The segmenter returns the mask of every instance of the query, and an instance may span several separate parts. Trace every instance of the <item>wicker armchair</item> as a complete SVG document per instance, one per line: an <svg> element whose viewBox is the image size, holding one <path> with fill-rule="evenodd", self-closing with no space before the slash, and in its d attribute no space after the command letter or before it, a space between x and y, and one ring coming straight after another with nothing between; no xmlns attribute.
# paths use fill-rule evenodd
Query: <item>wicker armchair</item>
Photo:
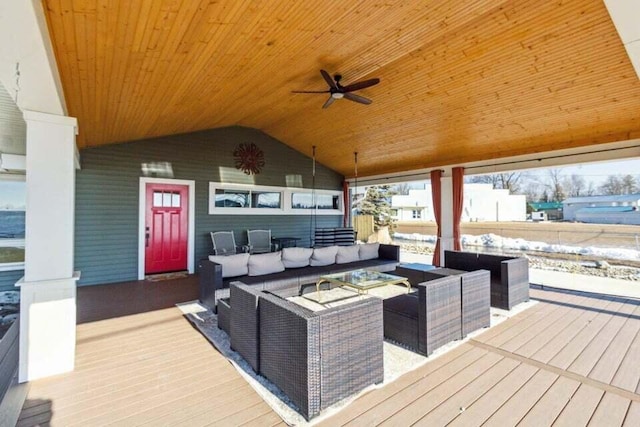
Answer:
<svg viewBox="0 0 640 427"><path fill-rule="evenodd" d="M490 271L491 291L491 306L508 310L518 304L529 300L529 276L528 259L520 257L513 257L457 251L445 251L445 267L450 268L471 271L483 269Z"/></svg>
<svg viewBox="0 0 640 427"><path fill-rule="evenodd" d="M462 310L460 285L461 281L460 276L449 276L447 277L438 277L423 283L417 284L418 292L409 294L401 295L383 301L384 315L384 333L385 337L408 346L425 355L429 355L438 348L450 342L461 338Z"/></svg>
<svg viewBox="0 0 640 427"><path fill-rule="evenodd" d="M259 309L259 349L259 372L279 387L291 400L308 420L330 405L373 384L383 382L383 336L382 301L376 298L369 298L318 312L314 312L274 295L263 293L260 298Z"/></svg>

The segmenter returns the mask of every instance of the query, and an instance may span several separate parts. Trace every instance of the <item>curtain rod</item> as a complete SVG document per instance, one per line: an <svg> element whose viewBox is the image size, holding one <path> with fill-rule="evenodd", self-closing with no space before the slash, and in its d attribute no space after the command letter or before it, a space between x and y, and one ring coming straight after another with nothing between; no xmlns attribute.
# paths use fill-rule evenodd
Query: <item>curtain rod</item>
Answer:
<svg viewBox="0 0 640 427"><path fill-rule="evenodd" d="M634 145L636 146L624 147L612 148L601 150L597 150L579 153L558 155L538 158L536 159L521 160L495 163L488 165L484 165L465 167L465 169L476 169L489 167L496 166L500 166L532 162L536 161L540 162L544 160L564 158L570 157L574 157L582 155L595 154L609 152L632 149L635 148L640 148L640 145Z"/></svg>

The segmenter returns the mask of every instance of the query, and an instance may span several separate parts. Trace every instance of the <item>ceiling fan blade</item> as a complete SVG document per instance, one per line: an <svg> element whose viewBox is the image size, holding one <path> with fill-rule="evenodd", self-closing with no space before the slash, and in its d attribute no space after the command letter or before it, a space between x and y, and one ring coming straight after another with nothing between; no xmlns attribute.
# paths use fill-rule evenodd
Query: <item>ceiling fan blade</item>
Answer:
<svg viewBox="0 0 640 427"><path fill-rule="evenodd" d="M372 103L372 100L352 93L344 93L344 98L348 99L355 102L368 105Z"/></svg>
<svg viewBox="0 0 640 427"><path fill-rule="evenodd" d="M379 83L381 79L376 78L372 79L358 82L345 86L343 89L344 92L350 92L370 87L375 85Z"/></svg>
<svg viewBox="0 0 640 427"><path fill-rule="evenodd" d="M337 90L338 88L337 84L336 83L327 71L326 71L322 69L320 71L322 76L330 87Z"/></svg>
<svg viewBox="0 0 640 427"><path fill-rule="evenodd" d="M322 91L290 91L293 93L330 93L330 91L329 90L326 90Z"/></svg>
<svg viewBox="0 0 640 427"><path fill-rule="evenodd" d="M335 100L331 95L328 100L325 103L322 108L325 109L329 107Z"/></svg>

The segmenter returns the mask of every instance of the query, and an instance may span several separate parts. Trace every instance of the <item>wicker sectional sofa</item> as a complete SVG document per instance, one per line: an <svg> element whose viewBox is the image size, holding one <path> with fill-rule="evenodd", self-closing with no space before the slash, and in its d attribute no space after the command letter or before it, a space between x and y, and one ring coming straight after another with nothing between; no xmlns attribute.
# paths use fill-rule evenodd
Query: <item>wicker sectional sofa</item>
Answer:
<svg viewBox="0 0 640 427"><path fill-rule="evenodd" d="M302 293L306 285L315 284L321 275L341 272L365 268L371 270L386 272L394 271L399 262L400 251L397 245L379 244L377 248L377 257L375 258L344 263L334 263L322 266L306 266L298 268L287 268L283 271L264 275L246 275L223 277L223 269L221 265L209 259L201 260L199 264L200 296L201 303L216 311L218 300L230 297L229 286L231 282L238 281L261 290L297 289L296 294ZM368 245L355 245L359 246L370 246Z"/></svg>
<svg viewBox="0 0 640 427"><path fill-rule="evenodd" d="M286 290L271 292L237 282L233 282L230 289L232 309L230 313L230 336L232 348L244 357L254 370L270 380L284 392L308 420L330 405L369 386L383 381L383 327L382 300L375 298L369 298L315 312L282 298L290 293Z"/></svg>
<svg viewBox="0 0 640 427"><path fill-rule="evenodd" d="M490 271L491 292L490 296L492 307L510 310L516 305L529 300L529 273L528 262L527 258L502 256L459 251L445 251L445 268L472 271L484 269Z"/></svg>

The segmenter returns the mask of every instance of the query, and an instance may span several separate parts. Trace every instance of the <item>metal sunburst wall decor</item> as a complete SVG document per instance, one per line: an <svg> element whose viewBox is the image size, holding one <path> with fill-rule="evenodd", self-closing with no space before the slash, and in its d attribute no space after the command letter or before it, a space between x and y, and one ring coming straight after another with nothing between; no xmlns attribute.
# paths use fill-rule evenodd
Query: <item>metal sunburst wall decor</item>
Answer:
<svg viewBox="0 0 640 427"><path fill-rule="evenodd" d="M235 166L238 170L242 170L246 175L259 174L265 165L264 152L257 147L254 143L240 143L233 153L235 162Z"/></svg>

